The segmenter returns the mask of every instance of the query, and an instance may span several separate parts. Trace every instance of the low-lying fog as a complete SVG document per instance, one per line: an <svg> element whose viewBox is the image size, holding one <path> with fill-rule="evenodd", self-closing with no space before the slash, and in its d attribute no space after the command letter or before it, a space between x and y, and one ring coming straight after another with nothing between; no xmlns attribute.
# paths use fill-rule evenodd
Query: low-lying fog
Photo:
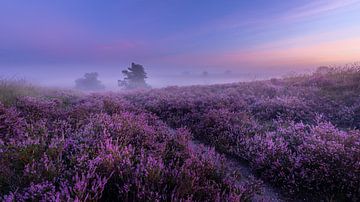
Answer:
<svg viewBox="0 0 360 202"><path fill-rule="evenodd" d="M238 82L260 80L282 77L287 75L307 73L311 73L311 69L304 69L296 71L286 71L282 70L276 71L271 71L253 72L249 71L245 72L237 72L229 70L221 71L185 71L177 73L170 73L158 74L155 72L147 72L147 76L146 83L153 88L160 88L168 86L177 86L200 85L220 84ZM75 88L75 80L83 77L86 72L82 73L81 71L75 71L71 74L68 72L45 72L37 73L26 72L23 74L0 74L0 77L8 79L24 79L29 82L38 85L50 87L70 88ZM116 91L121 89L118 85L118 81L124 78L119 68L118 72L92 71L90 70L87 72L98 72L98 79L107 91Z"/></svg>

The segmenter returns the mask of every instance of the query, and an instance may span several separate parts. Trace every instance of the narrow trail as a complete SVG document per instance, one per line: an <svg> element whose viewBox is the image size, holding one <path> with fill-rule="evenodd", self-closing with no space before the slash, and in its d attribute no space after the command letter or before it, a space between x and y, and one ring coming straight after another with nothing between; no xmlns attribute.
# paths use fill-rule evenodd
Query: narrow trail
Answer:
<svg viewBox="0 0 360 202"><path fill-rule="evenodd" d="M253 202L282 202L286 201L285 197L280 193L280 191L274 188L269 184L265 182L263 182L263 184L261 188L261 193L254 196L252 199ZM232 157L225 155L226 160L225 164L230 171L239 170L241 173L243 179L245 180L250 178L251 177L255 177L253 178L261 180L255 176L252 172L248 165ZM210 147L205 145L200 142L200 141L193 140L189 142L189 146L195 150L203 148L207 148Z"/></svg>

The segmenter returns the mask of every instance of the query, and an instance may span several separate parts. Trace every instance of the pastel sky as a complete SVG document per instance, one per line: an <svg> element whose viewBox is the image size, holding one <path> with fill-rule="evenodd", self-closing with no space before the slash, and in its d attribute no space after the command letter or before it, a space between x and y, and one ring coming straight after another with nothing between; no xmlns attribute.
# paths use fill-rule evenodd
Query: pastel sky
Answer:
<svg viewBox="0 0 360 202"><path fill-rule="evenodd" d="M42 82L50 78L54 81L64 81L76 78L86 72L97 71L105 78L121 77L120 71L132 62L143 64L152 75L173 74L181 74L185 72L222 72L226 71L254 73L287 70L296 70L312 68L320 65L352 63L360 60L360 0L206 0L108 0L104 1L94 0L2 0L0 4L0 76L15 76L28 77Z"/></svg>

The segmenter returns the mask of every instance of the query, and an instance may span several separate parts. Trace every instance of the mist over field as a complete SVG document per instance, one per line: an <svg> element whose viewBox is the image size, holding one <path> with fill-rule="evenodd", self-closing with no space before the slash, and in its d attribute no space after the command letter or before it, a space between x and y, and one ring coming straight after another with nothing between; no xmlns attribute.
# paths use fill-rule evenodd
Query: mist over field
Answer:
<svg viewBox="0 0 360 202"><path fill-rule="evenodd" d="M313 72L317 67L331 65L340 66L359 61L360 30L356 23L360 20L359 12L360 6L358 0L320 0L314 1L304 0L293 2L276 1L272 3L266 1L254 2L231 1L219 3L215 0L205 2L179 1L162 2L130 1L112 1L108 3L75 1L53 2L41 1L36 3L2 2L0 16L0 76L8 78L23 78L41 85L51 86L74 87L74 81L86 73L95 72L108 89L114 90L118 80L123 78L121 71L127 68L132 62L143 65L148 75L149 86L158 87L174 85L211 84L253 80L281 76L296 73ZM202 76L206 71L209 76Z"/></svg>
<svg viewBox="0 0 360 202"><path fill-rule="evenodd" d="M0 4L0 201L12 202L43 201L91 202L102 201L136 202L140 201L209 202L290 202L295 201L356 202L360 200L360 0L298 0L294 1L274 0L231 1L209 0L113 0L102 1L82 0L40 0L34 1L2 0Z"/></svg>
<svg viewBox="0 0 360 202"><path fill-rule="evenodd" d="M251 81L285 77L291 75L311 74L315 71L317 67L301 68L293 70L289 69L275 68L268 70L265 68L259 68L255 71L248 68L244 68L240 70L230 70L198 68L201 70L185 70L180 68L174 71L170 71L158 72L156 67L144 67L148 74L147 83L154 88L162 88L168 86L208 85L213 84L231 83L238 82ZM36 70L37 68L33 67L34 71L25 72L20 68L15 72L15 68L7 70L8 72L1 75L2 78L11 79L24 79L33 84L47 87L51 87L71 89L75 87L75 80L83 76L85 72L74 67L69 71L47 70ZM111 91L120 91L117 81L124 78L121 71L130 65L125 65L122 67L114 67L109 70L104 70L97 67L89 67L87 72L95 72L99 73L99 78L105 86L104 90Z"/></svg>

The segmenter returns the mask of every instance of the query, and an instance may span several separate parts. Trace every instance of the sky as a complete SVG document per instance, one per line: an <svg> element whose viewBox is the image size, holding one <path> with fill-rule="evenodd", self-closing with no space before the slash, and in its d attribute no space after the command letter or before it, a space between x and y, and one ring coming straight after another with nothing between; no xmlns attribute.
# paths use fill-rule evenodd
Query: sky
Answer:
<svg viewBox="0 0 360 202"><path fill-rule="evenodd" d="M21 77L41 83L55 85L74 85L73 81L87 72L98 72L102 80L110 85L122 77L121 72L132 62L143 64L148 73L150 84L158 85L175 84L175 78L185 85L200 81L198 75L205 71L214 78L227 78L226 74L234 80L267 76L274 76L291 72L307 71L320 65L339 65L360 61L360 0L213 0L109 0L105 1L93 0L1 0L0 5L0 77ZM183 80L192 77L192 81Z"/></svg>

